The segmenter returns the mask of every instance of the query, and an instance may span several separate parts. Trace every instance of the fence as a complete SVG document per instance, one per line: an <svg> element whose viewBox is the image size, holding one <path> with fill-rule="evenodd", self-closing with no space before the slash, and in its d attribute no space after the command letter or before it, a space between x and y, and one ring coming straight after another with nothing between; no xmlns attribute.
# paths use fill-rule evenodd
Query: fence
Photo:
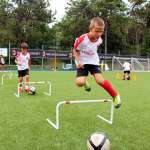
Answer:
<svg viewBox="0 0 150 150"><path fill-rule="evenodd" d="M58 51L58 52L54 50L49 50L33 49L29 49L29 53L30 53L32 59L31 64L31 69L36 70L34 69L43 70L63 70L61 69L65 68L66 64L74 64L73 61L72 57L72 53L69 51ZM6 57L5 62L6 62L5 66L5 70L16 70L16 67L14 61L16 56L19 51L19 49L17 48L10 48L10 53L9 57ZM72 70L74 67L74 65L72 65Z"/></svg>
<svg viewBox="0 0 150 150"><path fill-rule="evenodd" d="M33 49L29 49L29 51L31 55L32 58L31 67L32 70L73 70L75 69L75 65L74 60L72 56L71 50L69 51L61 51L51 50ZM132 65L133 69L136 71L149 71L150 69L150 58L143 58L145 57L140 58L136 56L122 56L114 54L107 54L107 55L100 53L98 53L100 60L100 66L102 70L119 70L123 69L120 67L122 63L123 64L124 61L129 61ZM16 56L19 50L18 48L9 48L8 57L5 58L5 60L6 64L4 69L7 70L16 70L16 66L14 62ZM107 69L106 68L107 65Z"/></svg>

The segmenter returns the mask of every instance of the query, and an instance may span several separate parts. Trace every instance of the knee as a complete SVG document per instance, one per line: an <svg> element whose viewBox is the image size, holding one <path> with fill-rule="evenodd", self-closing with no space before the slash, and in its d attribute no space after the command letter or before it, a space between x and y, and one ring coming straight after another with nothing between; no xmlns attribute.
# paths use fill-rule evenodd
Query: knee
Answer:
<svg viewBox="0 0 150 150"><path fill-rule="evenodd" d="M95 80L98 85L102 85L104 81L104 80L97 79Z"/></svg>
<svg viewBox="0 0 150 150"><path fill-rule="evenodd" d="M81 86L85 85L85 81L83 80L76 80L76 85L80 87L83 87Z"/></svg>
<svg viewBox="0 0 150 150"><path fill-rule="evenodd" d="M29 75L26 75L25 78L28 79L29 77Z"/></svg>

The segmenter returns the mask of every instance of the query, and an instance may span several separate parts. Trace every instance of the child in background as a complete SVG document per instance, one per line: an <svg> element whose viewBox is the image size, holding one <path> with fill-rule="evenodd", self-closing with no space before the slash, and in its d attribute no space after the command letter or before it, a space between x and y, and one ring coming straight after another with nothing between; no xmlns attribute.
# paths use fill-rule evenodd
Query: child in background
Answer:
<svg viewBox="0 0 150 150"><path fill-rule="evenodd" d="M29 93L29 89L28 85L29 79L29 74L31 59L30 55L28 51L28 44L24 42L22 44L21 42L20 51L17 55L15 61L16 65L17 63L18 69L18 74L20 86L19 91L21 94L23 90L23 84L22 86L23 78L24 76L25 78L25 90L27 94Z"/></svg>
<svg viewBox="0 0 150 150"><path fill-rule="evenodd" d="M127 80L125 79L130 80L130 77L131 65L129 62L124 62L123 66L122 64L124 74L123 75L123 80Z"/></svg>

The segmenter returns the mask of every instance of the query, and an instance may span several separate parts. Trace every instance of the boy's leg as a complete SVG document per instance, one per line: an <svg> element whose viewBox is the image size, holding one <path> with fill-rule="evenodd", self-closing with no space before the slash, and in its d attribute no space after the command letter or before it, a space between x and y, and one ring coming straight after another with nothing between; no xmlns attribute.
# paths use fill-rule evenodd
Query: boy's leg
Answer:
<svg viewBox="0 0 150 150"><path fill-rule="evenodd" d="M86 82L84 86L85 90L89 92L90 90L91 92L91 87L88 81L87 80L86 78Z"/></svg>
<svg viewBox="0 0 150 150"><path fill-rule="evenodd" d="M127 80L130 80L130 71L128 71L127 74Z"/></svg>
<svg viewBox="0 0 150 150"><path fill-rule="evenodd" d="M77 76L76 81L76 85L80 87L84 86L85 90L87 91L91 91L91 88L87 80L88 72L88 70L87 65L84 65L84 68L77 69Z"/></svg>
<svg viewBox="0 0 150 150"><path fill-rule="evenodd" d="M25 77L25 84L26 82L25 86L25 90L28 95L29 92L29 88L28 84L29 80L29 76L27 74Z"/></svg>
<svg viewBox="0 0 150 150"><path fill-rule="evenodd" d="M126 78L126 73L124 72L123 76L123 80L127 79Z"/></svg>
<svg viewBox="0 0 150 150"><path fill-rule="evenodd" d="M23 81L22 70L18 70L18 74L19 82L19 93L22 93L23 90L22 85L23 87L22 83Z"/></svg>
<svg viewBox="0 0 150 150"><path fill-rule="evenodd" d="M20 76L19 79L20 86L19 89L19 93L22 93L23 89L22 87L23 77Z"/></svg>
<svg viewBox="0 0 150 150"><path fill-rule="evenodd" d="M25 86L25 90L28 95L29 91L29 71L30 70L26 69L25 78L25 84L26 82Z"/></svg>
<svg viewBox="0 0 150 150"><path fill-rule="evenodd" d="M87 77L83 76L79 77L77 77L75 83L76 81L76 85L80 87L84 86L86 83L86 81Z"/></svg>
<svg viewBox="0 0 150 150"><path fill-rule="evenodd" d="M77 77L76 80L76 85L80 87L84 86L85 90L89 92L90 90L91 92L91 88L90 85L87 80L87 77Z"/></svg>
<svg viewBox="0 0 150 150"><path fill-rule="evenodd" d="M97 73L93 74L93 75L97 84L104 88L113 98L114 104L116 108L119 108L121 104L121 102L120 97L118 93L112 86L108 80L104 80L103 76L99 73Z"/></svg>

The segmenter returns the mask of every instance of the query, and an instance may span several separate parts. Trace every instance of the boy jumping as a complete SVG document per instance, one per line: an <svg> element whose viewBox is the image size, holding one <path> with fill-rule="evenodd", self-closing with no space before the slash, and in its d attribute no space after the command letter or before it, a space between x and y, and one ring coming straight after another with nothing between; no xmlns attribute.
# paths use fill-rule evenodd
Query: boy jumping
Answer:
<svg viewBox="0 0 150 150"><path fill-rule="evenodd" d="M91 88L87 80L88 73L90 72L93 76L97 84L104 88L113 98L113 100L115 108L119 108L121 105L121 100L119 94L111 85L109 81L104 79L99 68L99 57L97 51L98 48L102 42L102 41L101 37L104 31L105 25L104 20L98 17L94 17L91 21L90 23L89 30L90 30L89 33L86 33L77 38L74 44L73 52L75 59L76 63L77 71L76 85L80 87L84 86L86 91L90 91L91 89Z"/></svg>

